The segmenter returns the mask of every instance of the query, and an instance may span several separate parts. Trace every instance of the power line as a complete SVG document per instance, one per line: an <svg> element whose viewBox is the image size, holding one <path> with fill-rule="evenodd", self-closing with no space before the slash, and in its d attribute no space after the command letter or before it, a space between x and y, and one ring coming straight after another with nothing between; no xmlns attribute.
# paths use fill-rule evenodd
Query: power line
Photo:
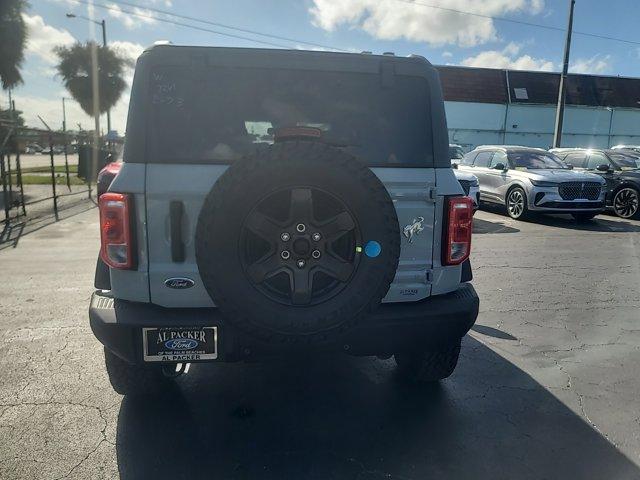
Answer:
<svg viewBox="0 0 640 480"><path fill-rule="evenodd" d="M338 51L346 52L348 50L337 47L286 37L275 35L187 16L159 9L120 0L112 0L111 3L124 5L139 9L150 11L163 15L201 23L274 39ZM78 3L95 6L104 9L143 18L147 18L174 25L252 42L280 48L291 48L291 46L257 39L235 34L205 28L183 23L153 15L144 14L138 11L125 10L121 8L93 2L86 0L71 0ZM400 3L446 11L457 14L477 17L555 31L566 32L566 28L489 15L419 2L411 0L392 0ZM573 34L634 45L640 45L640 41L636 41L587 32L574 31Z"/></svg>
<svg viewBox="0 0 640 480"><path fill-rule="evenodd" d="M565 32L565 28L547 25L524 21L497 16L493 16L479 13L460 10L452 8L435 5L409 0L393 0L400 3L442 10L462 15L471 16L505 22L551 30ZM573 31L573 35L579 35L620 42L635 45L640 45L640 41L636 41L587 32Z"/></svg>
<svg viewBox="0 0 640 480"><path fill-rule="evenodd" d="M77 3L89 5L107 10L130 15L142 18L146 18L174 25L229 37L280 48L290 49L292 45L286 45L257 39L244 36L183 23L153 15L145 14L138 11L125 10L119 7L111 6L87 0L71 0ZM348 50L285 37L281 37L250 30L233 27L175 14L157 9L150 8L124 2L114 2L111 3L119 3L132 6L139 9L153 11L166 15L218 26L272 38L293 42L299 44L304 44L333 50L346 52Z"/></svg>
<svg viewBox="0 0 640 480"><path fill-rule="evenodd" d="M238 31L255 35L262 36L279 40L287 41L326 49L342 51L348 51L344 49L332 46L281 36L265 33L253 30L225 24L214 22L207 20L175 13L169 11L156 8L149 6L143 6L133 3L120 0L111 0L110 3L129 6L135 8L140 8L146 10L173 17L214 26Z"/></svg>
<svg viewBox="0 0 640 480"><path fill-rule="evenodd" d="M229 37L280 48L290 49L292 46L271 42L265 41L243 36L214 30L187 24L151 15L147 15L137 12L125 10L118 7L117 8L87 0L71 0L77 3L94 6L107 10L114 11L142 18L147 18L166 23L193 29L197 30Z"/></svg>

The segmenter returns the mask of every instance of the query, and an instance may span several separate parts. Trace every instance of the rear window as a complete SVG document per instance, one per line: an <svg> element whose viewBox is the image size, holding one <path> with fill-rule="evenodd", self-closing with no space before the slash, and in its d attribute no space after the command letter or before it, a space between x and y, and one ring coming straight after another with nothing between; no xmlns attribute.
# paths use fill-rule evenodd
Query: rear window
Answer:
<svg viewBox="0 0 640 480"><path fill-rule="evenodd" d="M396 75L390 79L377 74L294 70L220 67L216 66L187 70L175 67L163 67L151 73L150 113L148 119L147 162L230 163L254 151L257 146L273 143L273 131L285 127L308 126L320 129L323 141L342 147L373 166L431 166L433 159L428 83L424 78Z"/></svg>

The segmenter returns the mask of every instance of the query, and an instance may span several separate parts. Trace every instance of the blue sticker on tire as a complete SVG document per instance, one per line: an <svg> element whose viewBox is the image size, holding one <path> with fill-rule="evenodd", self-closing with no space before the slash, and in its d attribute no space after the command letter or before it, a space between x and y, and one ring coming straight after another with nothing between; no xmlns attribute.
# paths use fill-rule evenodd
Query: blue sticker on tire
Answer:
<svg viewBox="0 0 640 480"><path fill-rule="evenodd" d="M368 257L373 258L379 256L382 250L381 246L378 242L374 241L370 241L365 244L364 248L364 252Z"/></svg>

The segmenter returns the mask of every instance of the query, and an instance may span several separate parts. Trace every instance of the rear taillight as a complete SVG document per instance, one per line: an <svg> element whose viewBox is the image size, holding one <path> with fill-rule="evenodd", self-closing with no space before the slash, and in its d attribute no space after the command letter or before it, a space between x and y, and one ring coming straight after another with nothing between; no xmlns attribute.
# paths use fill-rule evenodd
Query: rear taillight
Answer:
<svg viewBox="0 0 640 480"><path fill-rule="evenodd" d="M444 239L443 264L448 265L456 265L462 263L469 257L471 244L473 211L473 203L471 199L467 197L451 197L447 199L447 218L446 229Z"/></svg>
<svg viewBox="0 0 640 480"><path fill-rule="evenodd" d="M126 194L107 192L100 196L99 201L101 241L101 257L106 264L113 268L120 269L128 269L133 267L133 254L130 217L131 207L130 197Z"/></svg>

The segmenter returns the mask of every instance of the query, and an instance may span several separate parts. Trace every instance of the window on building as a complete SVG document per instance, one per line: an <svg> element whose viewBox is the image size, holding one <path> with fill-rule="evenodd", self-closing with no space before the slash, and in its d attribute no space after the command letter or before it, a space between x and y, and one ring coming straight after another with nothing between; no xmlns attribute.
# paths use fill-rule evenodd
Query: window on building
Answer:
<svg viewBox="0 0 640 480"><path fill-rule="evenodd" d="M515 98L519 100L527 100L529 99L528 92L526 88L514 88L514 90Z"/></svg>

